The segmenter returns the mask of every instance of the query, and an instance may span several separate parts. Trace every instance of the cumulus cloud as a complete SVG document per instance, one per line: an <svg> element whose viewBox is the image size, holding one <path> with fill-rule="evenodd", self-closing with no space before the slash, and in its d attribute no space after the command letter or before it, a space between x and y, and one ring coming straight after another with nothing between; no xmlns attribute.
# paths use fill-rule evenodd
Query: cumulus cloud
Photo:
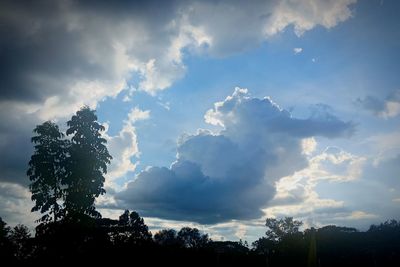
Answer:
<svg viewBox="0 0 400 267"><path fill-rule="evenodd" d="M126 189L116 195L121 207L127 207L137 210L146 216L159 217L169 219L194 221L202 223L216 223L236 219L240 220L258 218L263 215L262 210L275 195L275 182L280 179L306 167L308 163L306 155L310 150L309 146L304 152L304 140L316 135L330 137L346 136L353 126L348 122L344 122L330 114L325 113L321 116L315 116L305 119L293 118L289 112L281 108L269 98L252 98L246 89L236 88L233 94L224 100L215 104L205 115L206 122L224 127L218 134L203 130L196 134L183 137L178 144L176 161L169 167L150 167L137 175L134 181L130 182Z"/></svg>
<svg viewBox="0 0 400 267"><path fill-rule="evenodd" d="M369 95L364 98L358 98L357 103L367 110L371 112L375 115L382 118L387 119L398 116L400 113L400 89L389 94L386 98L382 99L374 96Z"/></svg>

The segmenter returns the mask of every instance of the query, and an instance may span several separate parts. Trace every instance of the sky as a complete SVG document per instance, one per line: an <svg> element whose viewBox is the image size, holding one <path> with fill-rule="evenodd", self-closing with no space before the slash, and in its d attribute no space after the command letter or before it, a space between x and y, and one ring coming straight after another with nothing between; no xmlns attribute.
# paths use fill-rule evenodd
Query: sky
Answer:
<svg viewBox="0 0 400 267"><path fill-rule="evenodd" d="M116 218L124 209L137 210L153 232L163 228L197 227L216 240L242 240L252 241L265 234L265 218L290 216L303 221L306 228L332 224L350 226L365 230L371 224L400 218L400 34L399 2L394 0L368 1L345 0L251 1L64 1L0 1L0 145L0 216L11 225L22 223L34 227L39 214L29 212L32 206L26 173L33 146L30 142L33 127L47 120L53 120L65 131L67 120L85 104L96 110L99 120L106 128L104 134L113 159L106 176L106 194L97 199L96 206L104 217Z"/></svg>

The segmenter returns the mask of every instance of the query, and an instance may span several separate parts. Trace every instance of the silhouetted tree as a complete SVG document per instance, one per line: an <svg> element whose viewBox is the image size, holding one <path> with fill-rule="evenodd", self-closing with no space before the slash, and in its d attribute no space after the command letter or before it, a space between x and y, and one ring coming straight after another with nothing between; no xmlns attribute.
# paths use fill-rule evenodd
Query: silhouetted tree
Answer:
<svg viewBox="0 0 400 267"><path fill-rule="evenodd" d="M268 229L266 233L267 238L274 241L280 241L283 237L287 235L291 235L295 234L299 232L299 228L302 224L302 222L300 221L293 220L293 217L286 217L282 219L268 218L266 220L266 224L265 224Z"/></svg>
<svg viewBox="0 0 400 267"><path fill-rule="evenodd" d="M253 250L258 253L263 254L269 253L274 247L275 245L275 241L265 237L262 237L252 243Z"/></svg>
<svg viewBox="0 0 400 267"><path fill-rule="evenodd" d="M30 256L31 249L30 238L31 236L28 228L21 224L19 224L13 228L10 234L10 239L15 248L15 257L20 260L24 260Z"/></svg>
<svg viewBox="0 0 400 267"><path fill-rule="evenodd" d="M136 244L146 243L151 241L152 236L148 229L147 225L144 223L144 219L140 217L138 213L134 211L130 212L126 209L123 214L119 218L118 223L118 227L114 229L113 238L115 242L118 242Z"/></svg>
<svg viewBox="0 0 400 267"><path fill-rule="evenodd" d="M65 206L68 216L71 217L86 215L96 218L101 217L100 213L95 210L94 202L96 197L105 193L104 186L105 177L102 175L107 173L107 166L112 158L105 145L107 141L101 136L101 132L105 130L104 126L98 123L95 111L86 106L78 111L67 123L69 127L66 132L67 135L72 135L71 144L68 151L69 155L66 167L67 172L64 181L66 187Z"/></svg>
<svg viewBox="0 0 400 267"><path fill-rule="evenodd" d="M165 246L176 246L180 243L179 242L177 238L177 232L173 229L165 229L158 231L154 236L154 240L157 244Z"/></svg>
<svg viewBox="0 0 400 267"><path fill-rule="evenodd" d="M65 175L65 166L66 151L68 144L67 140L63 140L63 135L59 130L59 128L54 122L47 121L42 124L37 126L34 130L37 135L31 138L32 143L34 143L34 153L31 157L27 174L31 180L30 189L32 195L31 199L35 202L35 204L31 211L40 211L43 215L38 221L43 222L47 222L52 219L56 221L62 217L63 211L62 206L59 202L63 197L63 191L61 185L62 180Z"/></svg>
<svg viewBox="0 0 400 267"><path fill-rule="evenodd" d="M177 238L182 246L186 248L201 248L206 246L210 241L207 234L203 234L196 228L184 227L177 233Z"/></svg>
<svg viewBox="0 0 400 267"><path fill-rule="evenodd" d="M0 241L4 240L4 239L8 238L9 233L10 231L10 227L6 225L8 224L4 222L0 216Z"/></svg>
<svg viewBox="0 0 400 267"><path fill-rule="evenodd" d="M13 247L10 238L10 234L11 230L9 226L7 226L7 223L3 221L1 217L0 218L0 260L3 262L12 262L14 255Z"/></svg>

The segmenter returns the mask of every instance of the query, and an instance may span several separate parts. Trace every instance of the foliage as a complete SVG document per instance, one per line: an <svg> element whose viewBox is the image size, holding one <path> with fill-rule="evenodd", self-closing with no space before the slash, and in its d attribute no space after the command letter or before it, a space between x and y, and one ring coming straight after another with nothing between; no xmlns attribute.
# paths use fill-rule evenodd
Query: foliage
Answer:
<svg viewBox="0 0 400 267"><path fill-rule="evenodd" d="M154 235L154 240L156 244L163 246L177 246L179 243L179 241L177 237L177 233L176 230L172 229L162 229Z"/></svg>
<svg viewBox="0 0 400 267"><path fill-rule="evenodd" d="M29 229L26 226L19 224L14 227L10 233L10 237L9 237L14 247L14 254L17 259L22 260L26 259L31 256L30 255L32 248L30 243L30 239L31 237Z"/></svg>
<svg viewBox="0 0 400 267"><path fill-rule="evenodd" d="M100 217L100 215L95 209L94 202L96 197L105 193L104 186L105 179L103 175L107 173L107 166L112 158L109 153L105 145L106 140L101 137L101 132L105 130L104 126L97 122L97 117L94 110L92 110L88 107L83 107L66 123L69 127L66 132L67 135L72 135L71 144L68 151L69 155L66 165L66 176L63 182L66 186L65 206L68 217L73 217L79 215L88 215L94 217Z"/></svg>
<svg viewBox="0 0 400 267"><path fill-rule="evenodd" d="M119 217L118 226L118 237L119 241L132 243L133 244L138 244L150 241L152 237L149 231L147 226L144 222L144 219L140 217L138 213L134 211L130 212L126 209L123 214Z"/></svg>
<svg viewBox="0 0 400 267"><path fill-rule="evenodd" d="M400 225L398 221L389 221L376 226L371 226L371 230L360 232L353 228L335 226L331 225L317 229L313 228L286 235L278 241L263 237L256 241L252 250L248 249L243 242L225 241L211 241L206 234L201 234L199 230L195 228L183 227L178 233L174 230L168 229L157 232L152 240L143 219L135 212L125 211L118 220L105 218L95 219L86 214L84 223L67 220L62 220L37 226L35 238L31 238L28 229L20 224L11 230L0 218L0 229L3 233L2 238L3 245L0 250L1 259L12 265L49 262L68 264L84 263L97 265L109 260L116 264L125 264L127 257L150 265L167 265L171 264L185 266L192 265L207 266L211 265L226 266L320 266L396 266L400 259ZM113 240L113 234L127 237L118 241ZM144 237L145 242L135 242ZM129 241L135 235L134 242ZM136 231L131 229L141 229Z"/></svg>
<svg viewBox="0 0 400 267"><path fill-rule="evenodd" d="M34 149L34 153L31 157L27 174L31 180L30 189L32 193L32 199L35 203L35 204L31 211L39 211L44 215L37 221L42 222L47 222L52 219L51 214L55 222L62 217L63 211L62 207L59 201L63 199L63 192L61 183L65 176L65 162L68 145L68 141L62 139L64 135L59 130L59 128L54 122L47 121L42 124L37 126L34 131L37 135L30 140L35 144Z"/></svg>
<svg viewBox="0 0 400 267"><path fill-rule="evenodd" d="M177 233L177 238L179 242L183 247L188 248L200 248L204 247L209 243L210 239L209 239L207 234L203 234L196 228L184 227Z"/></svg>
<svg viewBox="0 0 400 267"><path fill-rule="evenodd" d="M271 240L276 241L280 241L284 237L288 235L292 235L297 233L299 232L299 228L302 224L302 222L300 221L293 220L293 217L286 217L282 219L268 218L266 220L266 224L265 224L268 229L266 232L266 236Z"/></svg>

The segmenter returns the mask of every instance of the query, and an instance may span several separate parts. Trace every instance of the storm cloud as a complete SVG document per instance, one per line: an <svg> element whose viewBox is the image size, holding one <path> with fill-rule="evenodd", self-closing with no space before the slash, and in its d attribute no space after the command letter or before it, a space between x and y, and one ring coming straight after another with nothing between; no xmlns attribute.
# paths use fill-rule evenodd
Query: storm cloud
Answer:
<svg viewBox="0 0 400 267"><path fill-rule="evenodd" d="M265 208L276 193L275 182L280 179L306 167L308 163L301 141L312 136L324 136L330 138L348 136L353 132L354 126L351 122L345 122L328 113L304 119L293 118L287 110L281 108L269 98L252 98L246 89L236 88L234 92L223 101L215 103L213 108L206 113L205 120L209 123L223 126L222 131L215 133L201 129L197 134L183 137L178 144L176 161L169 167L151 167L137 175L134 180L127 185L126 189L116 195L120 206L137 210L146 216L178 220L192 221L209 224L227 221L260 218L263 214L261 208Z"/></svg>

